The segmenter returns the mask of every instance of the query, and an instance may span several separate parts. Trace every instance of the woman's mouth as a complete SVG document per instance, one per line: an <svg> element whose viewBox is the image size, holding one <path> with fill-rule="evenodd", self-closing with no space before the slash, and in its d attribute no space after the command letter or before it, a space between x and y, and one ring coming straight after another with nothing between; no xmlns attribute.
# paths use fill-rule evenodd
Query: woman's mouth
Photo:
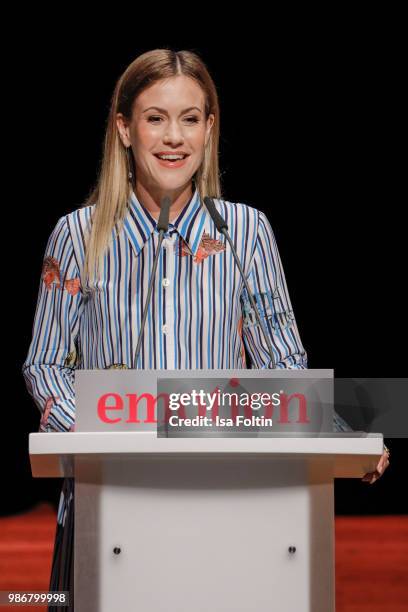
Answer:
<svg viewBox="0 0 408 612"><path fill-rule="evenodd" d="M166 156L159 156L155 154L154 155L160 164L165 167L172 168L177 168L181 167L185 164L187 159L190 155L186 155L181 158L181 156L174 156L170 155Z"/></svg>

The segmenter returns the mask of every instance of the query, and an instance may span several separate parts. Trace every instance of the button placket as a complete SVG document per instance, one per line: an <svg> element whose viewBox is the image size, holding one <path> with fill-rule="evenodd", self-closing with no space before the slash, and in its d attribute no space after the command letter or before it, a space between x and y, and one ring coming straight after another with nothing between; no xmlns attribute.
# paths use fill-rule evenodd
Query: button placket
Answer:
<svg viewBox="0 0 408 612"><path fill-rule="evenodd" d="M174 267L175 265L175 254L174 245L176 238L176 234L172 234L174 235L166 238L166 274L162 281L162 291L165 292L165 300L166 304L165 311L165 317L166 323L162 332L166 334L166 336L167 369L175 369L174 340L174 328L175 316L173 294Z"/></svg>

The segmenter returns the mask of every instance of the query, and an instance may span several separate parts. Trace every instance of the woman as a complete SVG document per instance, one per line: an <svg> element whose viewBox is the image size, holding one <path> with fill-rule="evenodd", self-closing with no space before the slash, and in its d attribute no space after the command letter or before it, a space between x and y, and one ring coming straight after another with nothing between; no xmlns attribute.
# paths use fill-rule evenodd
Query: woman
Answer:
<svg viewBox="0 0 408 612"><path fill-rule="evenodd" d="M299 335L273 231L264 213L250 206L221 199L218 163L219 109L216 88L203 62L193 52L159 49L145 53L132 62L119 79L114 92L106 134L102 168L97 186L83 207L60 218L47 244L30 349L23 367L26 383L42 414L40 431L73 431L75 422L74 369L132 368L153 369L262 368L307 368L307 358ZM73 588L73 479L66 479L61 493L50 590ZM217 231L202 202L206 194L213 198L219 212L227 220L238 254L272 342L275 365L271 362L267 346L259 329L228 244ZM154 290L138 359L135 353L153 258L159 242L156 226L163 195L171 196L170 223L162 245ZM337 430L348 427L339 419L336 423ZM381 472L386 462L385 456L377 469Z"/></svg>

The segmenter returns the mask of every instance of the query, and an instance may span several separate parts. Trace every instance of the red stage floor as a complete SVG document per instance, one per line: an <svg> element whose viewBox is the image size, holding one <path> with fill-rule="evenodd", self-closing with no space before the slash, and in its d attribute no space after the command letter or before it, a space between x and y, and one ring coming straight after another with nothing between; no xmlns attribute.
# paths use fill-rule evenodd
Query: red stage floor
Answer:
<svg viewBox="0 0 408 612"><path fill-rule="evenodd" d="M408 516L344 517L336 517L336 589L337 603L336 612L408 612ZM49 577L56 523L56 514L50 504L41 504L31 511L11 517L0 518L0 590L47 590ZM34 611L45 610L45 606L24 608ZM1 611L16 610L16 607L1 607Z"/></svg>

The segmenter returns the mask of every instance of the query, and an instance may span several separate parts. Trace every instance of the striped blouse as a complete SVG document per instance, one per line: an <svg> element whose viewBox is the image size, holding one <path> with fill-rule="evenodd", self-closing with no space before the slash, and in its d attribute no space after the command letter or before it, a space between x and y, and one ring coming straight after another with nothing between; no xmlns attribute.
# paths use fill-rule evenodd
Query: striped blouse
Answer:
<svg viewBox="0 0 408 612"><path fill-rule="evenodd" d="M83 292L79 281L85 254L84 230L90 222L93 205L79 208L59 219L49 238L45 251L30 346L22 369L25 382L42 415L39 431L69 431L75 421L74 369L135 368L152 369L272 368L267 346L257 323L228 242L217 230L195 187L193 197L170 224L162 245L139 357L135 364L135 352L154 256L158 246L157 222L131 191L123 229L118 234L112 229L112 240L104 256L102 279L88 284L88 291ZM264 213L246 204L214 199L216 207L225 219L259 311L265 322L271 341L277 368L307 368L307 357L299 335L274 234Z"/></svg>

